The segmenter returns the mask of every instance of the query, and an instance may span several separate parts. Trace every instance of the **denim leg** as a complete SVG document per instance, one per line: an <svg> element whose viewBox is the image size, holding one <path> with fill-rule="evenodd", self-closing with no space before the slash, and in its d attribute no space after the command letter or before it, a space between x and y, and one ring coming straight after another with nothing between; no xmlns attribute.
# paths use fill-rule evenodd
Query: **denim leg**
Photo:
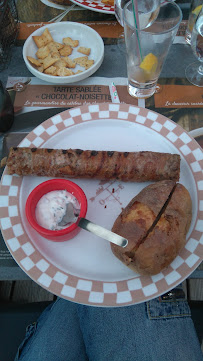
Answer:
<svg viewBox="0 0 203 361"><path fill-rule="evenodd" d="M27 336L21 346L15 360L20 361L134 361L203 361L203 357L200 347L190 315L190 310L186 301L182 300L162 300L162 297L148 302L129 307L109 308L103 308L79 305L62 299L59 299L44 311L36 324L29 327L27 332Z"/></svg>
<svg viewBox="0 0 203 361"><path fill-rule="evenodd" d="M80 324L86 347L86 351L90 361L183 361L203 361L203 357L200 346L193 323L191 319L189 306L185 300L173 301L163 301L159 298L149 302L127 307L111 308L102 308L78 305L78 313L80 320Z"/></svg>
<svg viewBox="0 0 203 361"><path fill-rule="evenodd" d="M88 361L78 318L76 304L62 299L58 298L56 302L47 307L41 315L36 323L28 327L26 336L19 348L15 361Z"/></svg>

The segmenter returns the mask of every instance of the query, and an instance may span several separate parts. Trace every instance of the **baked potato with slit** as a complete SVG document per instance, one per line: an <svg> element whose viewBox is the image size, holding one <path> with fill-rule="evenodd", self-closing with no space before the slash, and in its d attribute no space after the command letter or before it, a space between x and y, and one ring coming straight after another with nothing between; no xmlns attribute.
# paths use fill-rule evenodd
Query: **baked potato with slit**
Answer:
<svg viewBox="0 0 203 361"><path fill-rule="evenodd" d="M176 257L186 242L186 235L190 226L192 215L192 203L190 195L187 189L181 184L169 180L165 180L150 185L146 187L136 196L129 203L122 211L113 224L112 231L128 239L128 245L124 248L111 244L112 251L117 258L134 271L144 275L153 275L158 273L168 266Z"/></svg>

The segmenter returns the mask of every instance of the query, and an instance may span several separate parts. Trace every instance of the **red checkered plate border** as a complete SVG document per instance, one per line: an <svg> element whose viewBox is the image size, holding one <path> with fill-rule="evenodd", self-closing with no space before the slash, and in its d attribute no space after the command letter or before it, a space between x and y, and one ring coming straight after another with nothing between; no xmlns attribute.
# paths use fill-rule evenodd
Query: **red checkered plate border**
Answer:
<svg viewBox="0 0 203 361"><path fill-rule="evenodd" d="M59 296L82 304L113 307L129 305L143 302L156 297L168 291L184 280L195 270L202 260L203 228L203 181L202 174L203 156L201 147L186 131L177 124L163 116L150 110L125 104L116 104L107 103L87 105L68 110L52 117L41 124L25 137L20 146L32 147L61 148L101 149L127 151L150 150L164 152L179 153L181 157L181 173L180 182L186 186L191 195L193 206L193 216L185 247L167 269L154 276L140 276L123 265L112 253L110 249L110 244L83 230L72 240L58 244L40 237L29 225L25 216L24 206L29 192L38 184L48 179L44 177L21 177L14 175L8 175L6 167L1 180L0 197L0 210L1 228L4 240L13 257L28 276L50 292ZM147 183L100 182L96 180L73 180L85 190L88 201L88 209L87 218L110 229L115 219L125 205L144 187Z"/></svg>
<svg viewBox="0 0 203 361"><path fill-rule="evenodd" d="M113 6L106 4L102 3L102 1L100 0L96 1L98 0L92 1L94 0L70 0L74 3L80 6L89 10L90 10L102 13L110 14L114 14L114 6Z"/></svg>
<svg viewBox="0 0 203 361"><path fill-rule="evenodd" d="M102 3L101 0L97 0L93 1L89 0L71 0L73 3L86 9L102 13L110 14L114 14L114 6L109 5L105 4ZM69 8L69 6L55 3L48 0L41 0L42 3L50 7L61 9L65 10Z"/></svg>

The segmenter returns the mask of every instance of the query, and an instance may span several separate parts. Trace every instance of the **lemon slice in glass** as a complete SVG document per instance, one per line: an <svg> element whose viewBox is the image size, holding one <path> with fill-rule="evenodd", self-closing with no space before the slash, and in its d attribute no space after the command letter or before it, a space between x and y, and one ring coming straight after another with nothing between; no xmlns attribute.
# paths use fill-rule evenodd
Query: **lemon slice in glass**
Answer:
<svg viewBox="0 0 203 361"><path fill-rule="evenodd" d="M156 56L154 54L150 53L146 55L140 65L140 68L144 70L145 72L150 73L154 73L156 70L158 64L158 60Z"/></svg>
<svg viewBox="0 0 203 361"><path fill-rule="evenodd" d="M202 7L202 6L203 5L200 5L196 7L192 12L193 15L194 13L197 17L200 12Z"/></svg>

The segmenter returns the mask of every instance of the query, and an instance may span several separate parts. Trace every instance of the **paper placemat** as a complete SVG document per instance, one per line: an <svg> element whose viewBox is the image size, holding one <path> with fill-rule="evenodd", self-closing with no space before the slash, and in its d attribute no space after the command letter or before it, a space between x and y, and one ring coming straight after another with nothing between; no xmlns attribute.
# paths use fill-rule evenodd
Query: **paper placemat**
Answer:
<svg viewBox="0 0 203 361"><path fill-rule="evenodd" d="M99 33L99 34L102 38L117 39L123 31L123 27L116 21L81 21L83 22L78 21L78 22L86 25L89 26ZM29 23L20 23L20 28L18 36L18 40L23 41L24 41L36 30L41 27L47 25L45 24L50 24L50 22L31 22ZM178 43L186 44L185 37L184 39L186 29L187 27L187 20L183 20L180 25L179 29L173 43L175 44Z"/></svg>
<svg viewBox="0 0 203 361"><path fill-rule="evenodd" d="M162 88L160 92L154 95L155 103L155 107L158 108L183 108L181 107L188 108L199 108L203 107L203 104L202 89L203 88L190 85L167 84L163 85L162 84Z"/></svg>
<svg viewBox="0 0 203 361"><path fill-rule="evenodd" d="M70 85L56 85L48 84L37 78L8 77L7 88L14 103L15 112L25 112L45 108L69 108L89 104L112 102L118 102L141 106L153 109L183 109L190 108L202 110L203 104L201 88L192 85L176 84L168 84L169 79L160 79L160 83L158 87L158 92L146 100L142 99L137 100L129 95L127 89L127 78L113 78L91 77L81 82ZM114 100L112 84L115 85L115 89L118 95L118 101Z"/></svg>
<svg viewBox="0 0 203 361"><path fill-rule="evenodd" d="M15 113L21 113L46 108L70 108L85 105L100 103L104 103L115 102L111 90L112 84L116 82L116 90L118 86L120 102L144 107L143 100L138 100L129 96L127 89L127 78L116 78L114 79L110 78L92 77L78 83L71 85L56 85L48 84L39 79L34 77L30 78L24 78L8 77L7 88L14 104Z"/></svg>

